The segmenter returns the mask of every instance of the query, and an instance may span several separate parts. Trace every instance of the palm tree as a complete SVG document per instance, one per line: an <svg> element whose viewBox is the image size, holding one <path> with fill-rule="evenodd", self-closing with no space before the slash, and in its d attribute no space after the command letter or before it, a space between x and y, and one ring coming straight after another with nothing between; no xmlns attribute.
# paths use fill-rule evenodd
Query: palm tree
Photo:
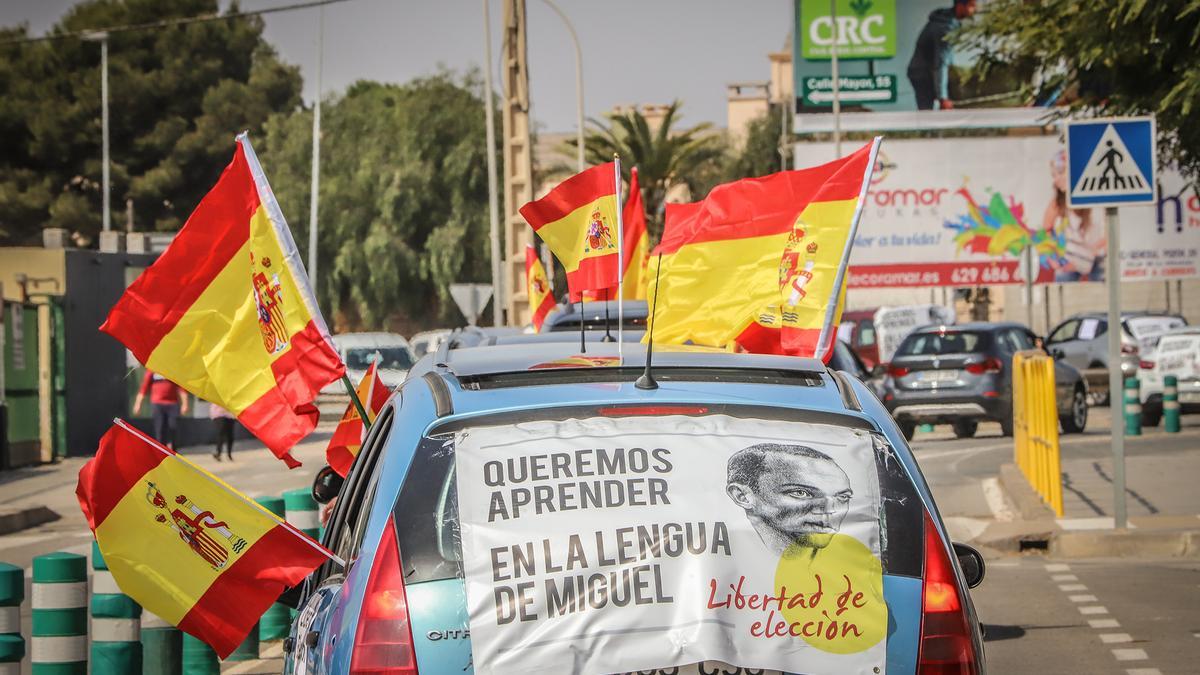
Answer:
<svg viewBox="0 0 1200 675"><path fill-rule="evenodd" d="M661 237L663 205L668 191L676 185L684 184L691 188L704 183L725 152L724 139L706 122L682 129L675 128L679 118L680 101L676 100L666 108L656 127L636 108L623 112L605 114L603 122L592 118L584 139L585 155L589 163L598 164L611 161L614 153L620 154L624 176L628 181L630 168L637 165L652 241L656 241ZM573 152L576 144L572 139L568 144Z"/></svg>

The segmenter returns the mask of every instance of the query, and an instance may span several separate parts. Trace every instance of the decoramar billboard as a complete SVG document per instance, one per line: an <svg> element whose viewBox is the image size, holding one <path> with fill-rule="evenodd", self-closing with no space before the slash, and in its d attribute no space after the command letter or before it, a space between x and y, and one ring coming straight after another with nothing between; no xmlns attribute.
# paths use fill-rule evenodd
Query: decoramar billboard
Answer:
<svg viewBox="0 0 1200 675"><path fill-rule="evenodd" d="M1103 281L1107 248L1103 208L1067 208L1064 148L1056 136L1022 137L884 140L851 256L850 288L942 286L954 287L1024 283L1021 254L1028 245L1035 249L1036 283ZM1157 206L1119 208L1122 280L1159 280L1200 277L1200 197L1175 169L1161 170ZM796 144L797 161L802 165L818 164L834 156L832 143Z"/></svg>
<svg viewBox="0 0 1200 675"><path fill-rule="evenodd" d="M861 106L871 110L906 110L939 108L954 97L949 88L950 67L968 65L970 58L949 48L947 35L974 16L977 0L836 0L836 17L830 14L830 0L795 0L793 42L794 82L798 111L822 111L832 104L831 49L836 35L839 64L840 96L843 106Z"/></svg>

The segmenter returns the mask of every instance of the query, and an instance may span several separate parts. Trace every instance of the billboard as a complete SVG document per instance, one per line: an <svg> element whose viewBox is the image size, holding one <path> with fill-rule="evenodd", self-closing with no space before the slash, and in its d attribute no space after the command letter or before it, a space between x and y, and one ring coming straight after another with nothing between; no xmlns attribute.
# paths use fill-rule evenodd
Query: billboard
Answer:
<svg viewBox="0 0 1200 675"><path fill-rule="evenodd" d="M870 110L905 111L940 107L939 101L949 99L951 93L948 89L951 66L963 66L970 62L969 55L951 50L946 36L964 22L971 20L975 3L956 8L950 0L836 0L836 16L831 16L830 0L794 0L793 71L798 110L822 111L832 104L831 86L821 87L830 80L831 47L836 36L839 65L839 88L844 92L840 98L843 105L861 105Z"/></svg>
<svg viewBox="0 0 1200 675"><path fill-rule="evenodd" d="M1066 204L1066 161L1064 148L1056 136L1022 137L887 140L882 145L851 258L849 288L1001 285L1024 283L1025 273L1020 257L1027 246L1034 247L1035 283L1103 281L1107 248L1103 208L1068 208ZM1119 208L1122 280L1157 280L1200 277L1200 197L1176 170L1166 167L1160 173L1157 205ZM796 146L798 164L817 164L834 157L833 145L828 143L804 143Z"/></svg>

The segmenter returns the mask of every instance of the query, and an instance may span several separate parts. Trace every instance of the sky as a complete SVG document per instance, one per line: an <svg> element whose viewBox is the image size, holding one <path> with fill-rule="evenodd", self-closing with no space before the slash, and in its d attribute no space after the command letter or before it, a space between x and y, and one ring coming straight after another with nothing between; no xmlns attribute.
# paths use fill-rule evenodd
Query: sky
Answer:
<svg viewBox="0 0 1200 675"><path fill-rule="evenodd" d="M725 84L740 81L766 81L769 76L768 52L782 49L792 21L792 0L556 0L577 30L583 56L585 115L594 118L620 104L683 102L683 123L711 122L723 127L726 121ZM361 79L400 83L447 68L458 71L482 66L483 54L482 0L353 0L324 8L324 52L321 90L328 96ZM551 133L573 131L576 125L574 48L562 21L543 0L527 0L528 55L533 116L540 130ZM316 89L317 53L316 40L320 9L309 9L266 15L265 38L277 48L284 60L300 66L304 80L304 99L311 102ZM45 33L75 2L71 0L1 0L0 25L28 24L33 35ZM500 28L503 0L491 0L493 68L499 68ZM245 10L292 4L293 0L241 0Z"/></svg>

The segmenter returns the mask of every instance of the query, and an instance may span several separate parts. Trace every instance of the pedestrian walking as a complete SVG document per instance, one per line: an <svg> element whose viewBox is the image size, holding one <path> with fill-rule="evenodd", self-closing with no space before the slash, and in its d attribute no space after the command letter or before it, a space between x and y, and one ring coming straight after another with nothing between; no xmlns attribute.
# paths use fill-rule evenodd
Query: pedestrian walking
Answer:
<svg viewBox="0 0 1200 675"><path fill-rule="evenodd" d="M224 446L228 460L232 462L232 451L234 436L234 417L229 411L220 406L210 403L209 417L214 421L216 436L216 442L214 456L217 460L221 461L221 451Z"/></svg>
<svg viewBox="0 0 1200 675"><path fill-rule="evenodd" d="M182 388L157 373L147 370L146 374L134 402L134 414L140 414L146 395L149 394L152 407L153 433L156 440L174 451L175 447L177 425L180 414L188 414L189 404L187 394Z"/></svg>

